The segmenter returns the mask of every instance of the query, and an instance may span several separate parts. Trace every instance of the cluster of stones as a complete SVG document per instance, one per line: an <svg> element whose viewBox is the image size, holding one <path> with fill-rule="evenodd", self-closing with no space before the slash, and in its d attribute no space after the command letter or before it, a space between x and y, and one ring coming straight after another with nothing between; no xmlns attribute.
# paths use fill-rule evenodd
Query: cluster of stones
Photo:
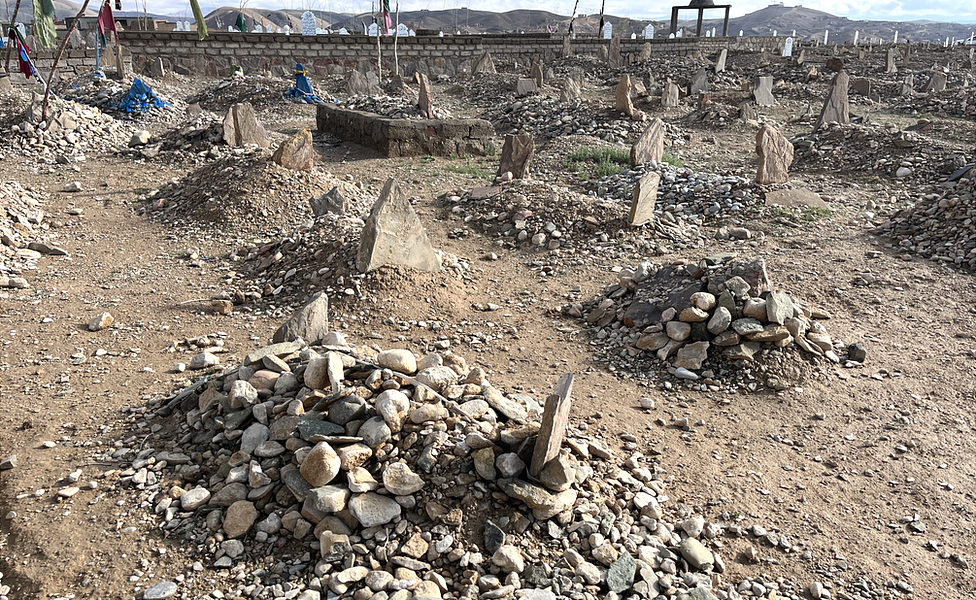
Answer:
<svg viewBox="0 0 976 600"><path fill-rule="evenodd" d="M190 119L175 127L169 129L154 140L148 136L143 137L141 131L135 133L129 143L130 147L122 152L123 156L139 159L162 160L173 162L200 164L217 160L226 156L230 151L230 147L225 144L223 138L223 127L220 119L212 113L206 112Z"/></svg>
<svg viewBox="0 0 976 600"><path fill-rule="evenodd" d="M976 172L971 164L965 165L949 176L939 189L924 195L912 205L895 213L882 224L879 231L893 240L896 250L969 269L976 269L976 228L973 224L973 205L976 194Z"/></svg>
<svg viewBox="0 0 976 600"><path fill-rule="evenodd" d="M49 222L45 220L46 215L35 194L26 190L16 181L0 182L0 289L5 288L23 289L29 287L27 280L22 275L27 271L36 269L36 261L43 255L63 255L68 253L62 249L50 244Z"/></svg>
<svg viewBox="0 0 976 600"><path fill-rule="evenodd" d="M41 164L66 164L84 161L86 151L106 152L125 146L132 132L113 118L93 108L68 100L63 100L52 97L49 102L47 120L40 120L42 98L35 97L23 121L11 127L12 136L7 137L7 142L14 151L28 155Z"/></svg>
<svg viewBox="0 0 976 600"><path fill-rule="evenodd" d="M292 598L350 596L362 600L486 599L517 597L552 600L558 596L576 599L615 598L630 593L695 600L715 598L710 590L722 587L723 560L706 546L722 528L686 510L675 523L664 516L668 499L658 462L636 452L637 439L623 436L628 457L622 461L584 422L567 432L570 411L571 376L564 377L542 407L530 395L504 394L490 383L480 368L451 353L433 353L420 358L408 351L347 347L341 333L326 333L321 346L310 347L300 340L281 342L250 353L241 366L207 377L154 406L154 414L171 425L161 430L168 433L147 449L133 448L132 466L119 474L123 483L145 490L144 496L161 521L160 528L197 543L208 568L240 571L250 558L271 554L289 562L282 576ZM255 597L280 584L280 577L263 571L232 593ZM120 448L107 454L117 458L127 454ZM715 590L722 598L735 591Z"/></svg>
<svg viewBox="0 0 976 600"><path fill-rule="evenodd" d="M70 87L65 90L64 97L78 103L94 107L116 118L137 121L141 123L165 123L171 120L173 114L182 113L185 109L183 103L175 99L161 96L153 86L153 92L170 106L161 108L151 104L144 111L134 112L128 112L119 108L120 104L125 101L131 87L131 81L122 81L91 75L86 75L81 78L75 79ZM149 81L143 81L148 85L154 85Z"/></svg>
<svg viewBox="0 0 976 600"><path fill-rule="evenodd" d="M256 107L264 107L281 103L283 98L283 94L291 83L283 78L260 76L255 75L246 77L232 76L216 83L187 98L187 104L198 104L201 108L218 113L222 113L235 104L246 102ZM325 98L322 91L316 89L316 93Z"/></svg>
<svg viewBox="0 0 976 600"><path fill-rule="evenodd" d="M668 372L680 379L696 381L704 377L707 386L715 372L709 368L708 375L697 373L707 364L717 367L722 361L755 361L767 348L783 349L794 345L809 355L852 366L865 360L864 349L856 343L849 346L831 338L819 320L830 317L824 312L808 307L783 291L773 289L762 258L747 262L734 260L734 253L706 257L701 263L675 266L644 263L635 269L620 269L618 283L608 287L605 293L584 304L571 304L563 307L562 313L584 319L606 338L605 328L613 327L621 346L629 347L636 353L647 353L668 366ZM782 382L772 377L770 387L779 388Z"/></svg>
<svg viewBox="0 0 976 600"><path fill-rule="evenodd" d="M635 136L643 130L643 125L628 118L621 118L621 114L608 108L595 109L581 100L561 101L559 99L535 96L495 105L481 114L480 118L490 121L499 133L520 133L549 138L555 138L567 135L588 135L612 142L618 142Z"/></svg>

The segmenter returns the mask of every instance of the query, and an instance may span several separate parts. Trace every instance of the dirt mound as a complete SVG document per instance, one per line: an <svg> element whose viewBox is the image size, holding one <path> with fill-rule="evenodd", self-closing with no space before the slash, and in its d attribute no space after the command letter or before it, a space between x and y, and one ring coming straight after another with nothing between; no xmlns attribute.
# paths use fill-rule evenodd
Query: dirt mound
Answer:
<svg viewBox="0 0 976 600"><path fill-rule="evenodd" d="M118 81L89 73L70 80L64 94L65 98L83 104L94 107L118 119L146 123L167 123L184 114L185 104L174 95L164 92L154 80L141 77L137 79L151 90L146 94L130 95L133 84L133 80Z"/></svg>
<svg viewBox="0 0 976 600"><path fill-rule="evenodd" d="M289 103L285 95L294 82L284 78L252 75L247 77L238 75L230 77L209 86L186 99L187 104L198 103L202 108L222 115L232 105L246 102L257 108ZM320 89L315 91L321 95Z"/></svg>

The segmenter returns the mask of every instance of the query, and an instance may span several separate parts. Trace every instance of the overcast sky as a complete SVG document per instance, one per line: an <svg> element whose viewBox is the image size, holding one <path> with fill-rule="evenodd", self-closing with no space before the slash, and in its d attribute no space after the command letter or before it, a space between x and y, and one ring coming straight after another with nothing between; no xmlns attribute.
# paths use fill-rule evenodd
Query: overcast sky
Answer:
<svg viewBox="0 0 976 600"><path fill-rule="evenodd" d="M803 5L810 8L853 19L892 20L906 21L926 20L976 23L976 3L968 0L818 0ZM517 9L539 9L567 15L573 10L574 0L488 0L401 0L401 10L442 10L467 6L474 10L503 11ZM245 0L247 8L263 8L312 9L354 13L371 11L371 0ZM671 4L680 0L653 0L647 2L634 2L627 0L606 0L606 12L618 16L661 19L669 18ZM188 0L147 0L149 11L159 14L190 15ZM769 0L732 0L732 16L736 17L763 8L769 4ZM207 13L221 6L239 6L240 1L200 0L201 8ZM599 13L600 0L580 0L578 13ZM122 0L126 10L134 10L136 3L141 10L143 0ZM391 0L391 6L395 6L396 0ZM797 5L787 1L788 6Z"/></svg>

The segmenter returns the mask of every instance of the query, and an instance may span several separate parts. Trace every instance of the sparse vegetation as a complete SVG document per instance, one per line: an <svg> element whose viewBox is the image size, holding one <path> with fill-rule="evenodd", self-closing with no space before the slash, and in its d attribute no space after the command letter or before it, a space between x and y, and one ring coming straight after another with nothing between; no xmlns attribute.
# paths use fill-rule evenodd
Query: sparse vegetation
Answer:
<svg viewBox="0 0 976 600"><path fill-rule="evenodd" d="M679 168L685 167L685 163L683 160L672 155L670 153L664 152L662 156L662 161L672 166Z"/></svg>
<svg viewBox="0 0 976 600"><path fill-rule="evenodd" d="M577 148L566 155L564 162L569 168L574 168L579 176L585 180L589 178L591 173L593 177L600 178L606 177L616 174L629 165L630 158L629 149L611 146L587 146ZM592 171L588 168L584 168L584 163L588 165L593 164Z"/></svg>

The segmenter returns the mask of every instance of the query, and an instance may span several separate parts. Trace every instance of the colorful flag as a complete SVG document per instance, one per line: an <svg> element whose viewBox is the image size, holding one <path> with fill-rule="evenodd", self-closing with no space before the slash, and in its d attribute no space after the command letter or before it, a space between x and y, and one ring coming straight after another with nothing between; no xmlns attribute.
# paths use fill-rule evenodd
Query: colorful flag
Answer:
<svg viewBox="0 0 976 600"><path fill-rule="evenodd" d="M55 8L52 0L38 0L33 3L34 13L34 32L40 48L45 49L53 48L56 44L57 40L57 35L54 22Z"/></svg>
<svg viewBox="0 0 976 600"><path fill-rule="evenodd" d="M247 27L243 15L239 13L236 22L235 26L238 31L242 33L247 33Z"/></svg>
<svg viewBox="0 0 976 600"><path fill-rule="evenodd" d="M190 0L191 9L193 13L197 25L199 41L207 38L208 32L204 16L197 0Z"/></svg>
<svg viewBox="0 0 976 600"><path fill-rule="evenodd" d="M389 0L383 0L383 7L384 29L384 35L389 35L391 31L392 27L392 21L391 17L390 4Z"/></svg>
<svg viewBox="0 0 976 600"><path fill-rule="evenodd" d="M103 37L107 38L107 32L110 31L114 32L116 37L116 41L118 41L118 36L113 13L109 0L105 0L100 9L97 20L98 31Z"/></svg>
<svg viewBox="0 0 976 600"><path fill-rule="evenodd" d="M122 11L122 5L121 0L115 0L115 10L118 11Z"/></svg>
<svg viewBox="0 0 976 600"><path fill-rule="evenodd" d="M18 50L19 58L19 68L21 73L28 79L36 73L32 61L30 60L29 53L30 49L18 36L14 41Z"/></svg>

